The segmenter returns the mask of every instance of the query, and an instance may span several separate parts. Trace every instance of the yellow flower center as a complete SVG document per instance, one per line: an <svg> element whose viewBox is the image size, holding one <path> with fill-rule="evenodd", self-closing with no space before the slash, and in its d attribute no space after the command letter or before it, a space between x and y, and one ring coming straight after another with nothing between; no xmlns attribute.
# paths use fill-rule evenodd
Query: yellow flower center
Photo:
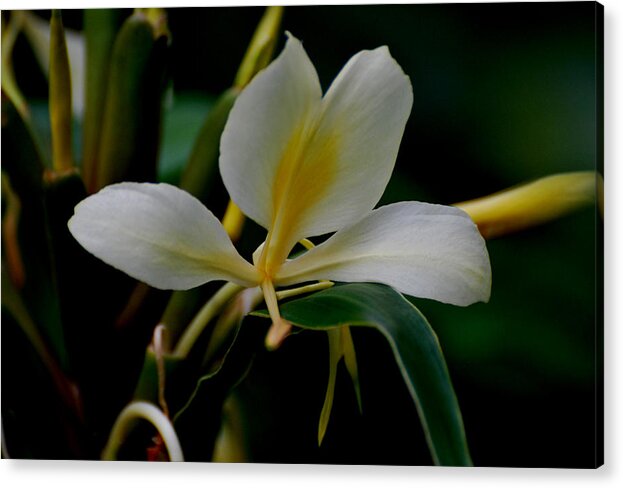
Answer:
<svg viewBox="0 0 623 488"><path fill-rule="evenodd" d="M266 278L271 279L285 261L292 248L301 237L299 231L301 220L309 210L317 205L337 176L337 153L338 138L335 134L327 135L319 134L316 117L309 117L307 124L302 124L293 133L278 165L272 189L272 201L273 215L266 242L257 266L260 271Z"/></svg>

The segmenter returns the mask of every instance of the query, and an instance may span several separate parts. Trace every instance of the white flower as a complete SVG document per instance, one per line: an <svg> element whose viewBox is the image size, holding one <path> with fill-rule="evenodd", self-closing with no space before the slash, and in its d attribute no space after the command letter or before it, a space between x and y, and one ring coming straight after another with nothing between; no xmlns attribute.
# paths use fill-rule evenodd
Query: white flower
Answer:
<svg viewBox="0 0 623 488"><path fill-rule="evenodd" d="M491 281L490 264L484 240L466 213L453 207L413 202L396 203L373 210L390 178L413 99L410 81L385 47L358 53L346 64L323 98L316 71L299 41L290 35L283 51L277 59L254 78L235 103L221 138L220 172L232 199L245 214L269 231L265 242L253 257L253 265L239 255L219 221L198 200L182 190L166 184L126 183L111 185L77 205L68 227L80 244L103 261L156 288L184 290L212 280L227 280L246 287L261 287L274 324L267 340L274 346L290 327L280 316L274 288L314 280L384 283L403 293L458 305L489 300ZM292 260L287 259L294 245L303 238L336 232L321 245Z"/></svg>

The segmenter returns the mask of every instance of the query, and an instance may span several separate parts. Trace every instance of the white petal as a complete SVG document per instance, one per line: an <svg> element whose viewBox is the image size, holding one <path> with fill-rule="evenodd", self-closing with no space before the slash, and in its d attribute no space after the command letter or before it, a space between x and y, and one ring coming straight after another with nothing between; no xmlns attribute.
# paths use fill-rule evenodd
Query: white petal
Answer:
<svg viewBox="0 0 623 488"><path fill-rule="evenodd" d="M322 279L351 282L373 282L384 283L406 294L458 305L468 305L477 301L487 301L490 295L491 279L490 263L484 240L471 220L464 212L452 207L414 202L403 202L382 207L370 213L359 222L339 231L327 241L303 255L284 264L276 278L276 284L285 285L311 280Z"/></svg>
<svg viewBox="0 0 623 488"><path fill-rule="evenodd" d="M231 111L221 138L219 166L223 181L231 197L244 213L268 230L273 217L273 186L278 167L291 140L320 102L322 94L316 71L299 41L290 36L283 51L275 61L257 75L238 97Z"/></svg>
<svg viewBox="0 0 623 488"><path fill-rule="evenodd" d="M412 105L412 90L409 80L385 47L359 53L348 62L322 100L316 74L299 41L291 37L279 58L257 77L241 95L232 111L221 140L220 168L225 184L233 199L245 213L272 232L269 239L268 262L281 264L294 244L302 238L334 231L368 213L379 200L391 175L402 136Z"/></svg>
<svg viewBox="0 0 623 488"><path fill-rule="evenodd" d="M293 199L297 199L309 184L309 178L317 179L319 174L334 172L333 176L325 176L327 186L318 190L322 197L307 208L299 218L300 238L335 231L361 218L373 209L380 199L391 176L405 127L412 108L413 96L410 80L390 54L389 49L385 46L371 51L363 51L351 58L334 81L324 97L316 131L308 149L305 163L309 168L308 175L303 174L299 180L300 187L292 191ZM331 155L335 158L333 168L328 167L331 163Z"/></svg>
<svg viewBox="0 0 623 488"><path fill-rule="evenodd" d="M123 183L109 186L79 203L68 224L70 232L83 247L103 261L135 278L159 289L187 289L198 286L210 280L229 280L244 286L256 286L259 279L254 267L239 255L217 218L193 196L173 186L166 184L134 183Z"/></svg>

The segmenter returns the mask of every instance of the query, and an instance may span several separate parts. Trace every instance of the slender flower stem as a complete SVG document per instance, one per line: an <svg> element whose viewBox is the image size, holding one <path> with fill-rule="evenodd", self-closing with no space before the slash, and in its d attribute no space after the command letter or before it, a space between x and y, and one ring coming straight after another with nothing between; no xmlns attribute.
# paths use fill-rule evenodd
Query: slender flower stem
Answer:
<svg viewBox="0 0 623 488"><path fill-rule="evenodd" d="M178 342L173 352L174 356L182 358L187 356L194 344L211 320L221 313L227 304L236 294L240 292L243 288L232 283L227 283L206 303L191 322ZM275 307L277 300L288 298L325 289L334 285L329 280L316 283L292 289L275 292L272 288L275 299ZM263 287L262 290L257 289L257 295L249 299L255 301L259 300L262 295ZM270 310L271 306L267 302L267 306Z"/></svg>
<svg viewBox="0 0 623 488"><path fill-rule="evenodd" d="M204 305L187 328L174 349L173 355L179 357L186 357L194 344L205 328L214 317L220 313L230 299L244 287L231 283L227 283Z"/></svg>
<svg viewBox="0 0 623 488"><path fill-rule="evenodd" d="M184 461L183 453L177 436L173 426L169 419L162 411L152 404L147 402L140 401L131 403L123 409L116 421L102 455L102 460L115 460L118 451L136 422L140 419L148 420L158 431L167 449L170 461L179 462Z"/></svg>
<svg viewBox="0 0 623 488"><path fill-rule="evenodd" d="M169 412L165 396L165 383L166 375L163 351L164 346L163 343L163 337L165 330L165 326L162 324L158 324L154 330L152 343L156 360L158 379L158 401L161 408L165 415L169 418Z"/></svg>
<svg viewBox="0 0 623 488"><path fill-rule="evenodd" d="M320 282L304 286L286 290L278 291L276 292L276 296L278 300L286 299L303 294L318 291L332 287L334 283L330 281L320 281Z"/></svg>

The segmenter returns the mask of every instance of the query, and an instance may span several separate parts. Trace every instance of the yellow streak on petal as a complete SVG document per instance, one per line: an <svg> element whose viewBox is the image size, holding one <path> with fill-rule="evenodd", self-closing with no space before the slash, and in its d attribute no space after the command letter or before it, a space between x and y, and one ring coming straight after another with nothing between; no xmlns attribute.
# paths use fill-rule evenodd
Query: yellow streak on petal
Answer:
<svg viewBox="0 0 623 488"><path fill-rule="evenodd" d="M337 158L339 139L337 134L319 137L316 131L316 123L303 124L295 130L283 155L277 169L272 192L273 217L262 259L259 259L268 277L272 276L285 260L299 237L300 224L304 222L306 211L316 205L324 196L328 188L337 177Z"/></svg>

